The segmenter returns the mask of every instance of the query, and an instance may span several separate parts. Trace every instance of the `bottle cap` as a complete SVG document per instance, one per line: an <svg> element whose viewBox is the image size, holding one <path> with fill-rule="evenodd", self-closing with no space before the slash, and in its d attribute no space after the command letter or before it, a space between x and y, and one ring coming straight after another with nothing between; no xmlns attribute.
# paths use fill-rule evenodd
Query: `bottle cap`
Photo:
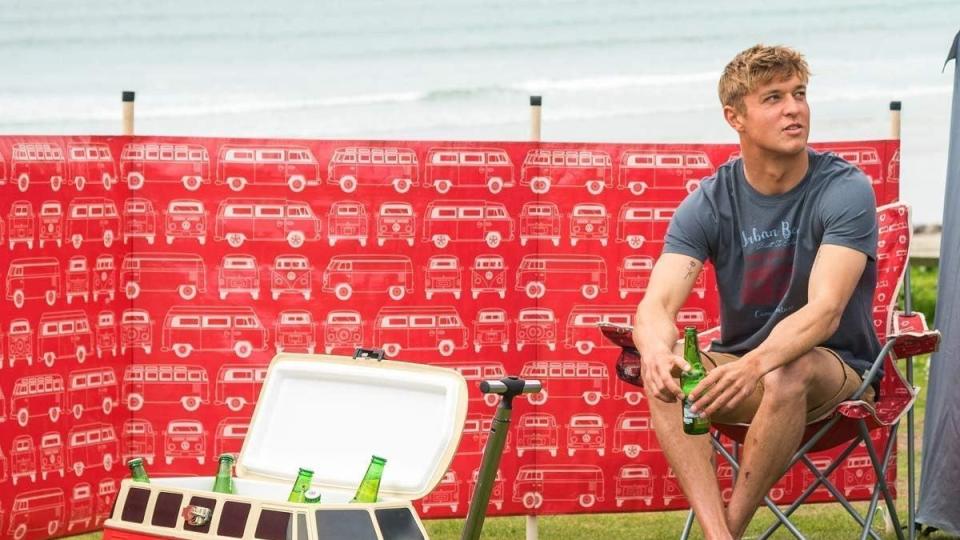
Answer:
<svg viewBox="0 0 960 540"><path fill-rule="evenodd" d="M321 503L321 493L319 489L320 488L312 487L304 493L305 502L310 503Z"/></svg>

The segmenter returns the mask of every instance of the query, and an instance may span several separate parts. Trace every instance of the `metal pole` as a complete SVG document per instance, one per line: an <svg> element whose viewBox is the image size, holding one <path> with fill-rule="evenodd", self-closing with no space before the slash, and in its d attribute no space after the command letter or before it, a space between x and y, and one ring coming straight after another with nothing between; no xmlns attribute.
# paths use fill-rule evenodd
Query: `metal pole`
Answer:
<svg viewBox="0 0 960 540"><path fill-rule="evenodd" d="M130 136L134 134L134 111L135 91L122 91L122 134Z"/></svg>
<svg viewBox="0 0 960 540"><path fill-rule="evenodd" d="M541 142L541 122L542 96L532 96L530 98L530 139L534 142ZM529 513L526 517L526 540L538 540L538 515Z"/></svg>

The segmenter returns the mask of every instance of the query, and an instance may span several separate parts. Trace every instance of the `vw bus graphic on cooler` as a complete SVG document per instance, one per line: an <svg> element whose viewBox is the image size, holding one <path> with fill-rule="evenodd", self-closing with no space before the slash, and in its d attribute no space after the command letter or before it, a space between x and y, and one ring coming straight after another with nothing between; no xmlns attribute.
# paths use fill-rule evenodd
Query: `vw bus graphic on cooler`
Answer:
<svg viewBox="0 0 960 540"><path fill-rule="evenodd" d="M302 192L307 186L319 186L321 181L319 164L310 149L304 146L269 147L225 145L220 147L216 185L226 184L232 191L240 192L248 185L285 185L294 193Z"/></svg>
<svg viewBox="0 0 960 540"><path fill-rule="evenodd" d="M518 269L515 290L524 292L531 299L540 299L549 291L578 291L588 300L594 300L599 294L607 292L607 273L605 260L599 256L591 255L557 254L555 255L525 255L522 260Z"/></svg>
<svg viewBox="0 0 960 540"><path fill-rule="evenodd" d="M467 363L453 363L431 362L430 365L456 370L467 382L468 388L476 389L476 392L468 392L468 401L473 402L482 402L488 406L495 407L499 402L499 397L495 394L484 394L479 391L479 383L484 380L498 380L507 376L504 366L499 362L477 360Z"/></svg>
<svg viewBox="0 0 960 540"><path fill-rule="evenodd" d="M202 256L188 253L166 253L157 252L125 255L121 263L120 286L128 299L136 299L143 293L175 293L184 300L188 301L194 299L198 293L206 293L206 267Z"/></svg>
<svg viewBox="0 0 960 540"><path fill-rule="evenodd" d="M652 505L655 486L652 468L647 465L637 464L639 465L626 465L621 467L616 476L615 499L617 508L622 508L627 501L641 501L648 507Z"/></svg>
<svg viewBox="0 0 960 540"><path fill-rule="evenodd" d="M59 191L63 184L67 175L66 164L62 147L58 143L42 142L14 143L11 153L11 170L10 175L11 181L15 182L20 192L26 192L32 182L49 182L52 191ZM0 157L0 170L4 169L1 155ZM0 173L2 179L4 173Z"/></svg>
<svg viewBox="0 0 960 540"><path fill-rule="evenodd" d="M405 241L409 247L413 247L416 235L416 214L411 204L402 202L383 202L379 208L376 225L377 245L383 247L387 240L396 240Z"/></svg>
<svg viewBox="0 0 960 540"><path fill-rule="evenodd" d="M715 168L706 153L702 151L673 148L659 148L646 150L627 150L621 155L617 188L629 190L631 194L639 196L651 189L662 190L683 190L677 201L697 189L701 180L715 172Z"/></svg>
<svg viewBox="0 0 960 540"><path fill-rule="evenodd" d="M108 145L103 143L68 144L67 153L67 183L76 187L77 191L82 191L88 182L96 182L101 184L105 190L110 190L119 180L115 163Z"/></svg>
<svg viewBox="0 0 960 540"><path fill-rule="evenodd" d="M39 443L39 459L40 465L41 477L44 481L49 474L56 472L62 479L65 475L65 452L62 438L60 432L46 432L40 438Z"/></svg>
<svg viewBox="0 0 960 540"><path fill-rule="evenodd" d="M497 294L501 300L505 298L507 286L507 268L503 257L499 255L488 254L486 255L477 255L470 270L470 280L471 296L475 301L481 293L488 292Z"/></svg>
<svg viewBox="0 0 960 540"><path fill-rule="evenodd" d="M415 150L408 148L386 147L344 147L335 149L328 165L327 185L338 185L344 193L352 193L360 186L392 186L397 193L407 193L412 186L419 186L419 165Z"/></svg>
<svg viewBox="0 0 960 540"><path fill-rule="evenodd" d="M338 241L347 240L357 240L362 248L366 246L368 237L369 221L365 205L355 201L337 201L332 204L328 213L327 232L329 246L334 246Z"/></svg>
<svg viewBox="0 0 960 540"><path fill-rule="evenodd" d="M509 321L505 310L498 308L484 308L478 310L473 324L474 346L474 352L479 353L482 347L490 347L499 348L502 352L507 353L509 346Z"/></svg>
<svg viewBox="0 0 960 540"><path fill-rule="evenodd" d="M64 491L59 488L45 488L26 492L18 492L13 499L10 515L10 522L5 534L16 540L22 540L30 531L42 531L52 538L60 529L65 518L66 506Z"/></svg>
<svg viewBox="0 0 960 540"><path fill-rule="evenodd" d="M122 148L120 160L120 176L127 184L130 190L140 190L148 180L152 183L179 183L188 191L196 191L204 184L210 184L210 161L208 152L204 146L197 144L129 143Z"/></svg>
<svg viewBox="0 0 960 540"><path fill-rule="evenodd" d="M576 349L578 353L585 356L590 354L596 348L617 348L619 347L604 337L598 325L604 323L625 326L633 326L633 320L637 306L606 306L589 304L591 305L574 305L568 315L565 332L564 346L568 349Z"/></svg>
<svg viewBox="0 0 960 540"><path fill-rule="evenodd" d="M141 410L145 404L161 404L180 403L187 412L196 411L200 405L208 403L209 384L207 370L201 366L173 364L134 364L126 367L124 373L121 399L130 411L135 412Z"/></svg>
<svg viewBox="0 0 960 540"><path fill-rule="evenodd" d="M589 508L604 500L604 478L602 469L594 465L553 465L540 464L536 465L524 465L519 468L515 482L512 500L522 504L526 509L541 508L544 502L560 502L575 501L583 508Z"/></svg>
<svg viewBox="0 0 960 540"><path fill-rule="evenodd" d="M75 474L80 477L86 469L102 467L108 473L119 458L119 444L113 425L102 423L92 423L76 426L70 430L67 437L67 451L68 459Z"/></svg>
<svg viewBox="0 0 960 540"><path fill-rule="evenodd" d="M265 351L268 343L268 332L251 306L173 306L167 313L163 324L162 347L163 352L172 351L178 358L185 358L196 352L214 351L221 352L230 351L240 358L247 358L255 351Z"/></svg>
<svg viewBox="0 0 960 540"><path fill-rule="evenodd" d="M434 188L439 194L445 194L453 187L486 187L491 194L496 194L507 188L514 186L514 174L513 165L506 151L498 148L434 148L427 151L423 184L425 188Z"/></svg>
<svg viewBox="0 0 960 540"><path fill-rule="evenodd" d="M445 293L452 294L455 299L460 300L462 289L462 268L458 258L454 256L437 255L431 257L423 269L424 281L424 291L426 299L430 301L435 293Z"/></svg>
<svg viewBox="0 0 960 540"><path fill-rule="evenodd" d="M550 351L555 351L558 337L557 323L553 309L548 308L524 308L519 311L516 323L516 348L519 353L527 345L546 345Z"/></svg>
<svg viewBox="0 0 960 540"><path fill-rule="evenodd" d="M67 531L71 531L76 526L82 526L82 528L89 528L94 518L94 502L91 484L86 482L82 482L74 485L71 492L70 518L68 522Z"/></svg>
<svg viewBox="0 0 960 540"><path fill-rule="evenodd" d="M121 232L120 219L115 203L111 200L103 198L74 198L70 203L68 207L64 233L75 249L79 249L84 242L102 242L105 248L109 248Z"/></svg>
<svg viewBox="0 0 960 540"><path fill-rule="evenodd" d="M26 244L27 249L33 250L35 231L35 218L31 201L21 201L14 201L11 205L7 218L7 237L10 250L14 250L16 244Z"/></svg>
<svg viewBox="0 0 960 540"><path fill-rule="evenodd" d="M569 228L570 246L576 246L578 242L586 240L598 240L601 246L607 247L609 232L609 218L604 204L592 203L582 203L574 205L570 215Z"/></svg>
<svg viewBox="0 0 960 540"><path fill-rule="evenodd" d="M585 187L590 195L598 195L608 188L613 187L612 162L609 154L600 150L558 149L532 149L527 154L522 165L520 185L529 187L534 194L547 194L552 187Z"/></svg>
<svg viewBox="0 0 960 540"><path fill-rule="evenodd" d="M304 300L310 300L312 293L312 268L309 261L304 255L278 255L274 260L270 277L271 298L275 301L283 294L294 294L302 296Z"/></svg>
<svg viewBox="0 0 960 540"><path fill-rule="evenodd" d="M98 255L95 261L92 276L93 283L92 288L93 301L96 302L99 297L105 297L110 301L114 300L116 293L116 275L115 260L113 255Z"/></svg>
<svg viewBox="0 0 960 540"><path fill-rule="evenodd" d="M456 512L459 507L460 502L461 482L453 469L449 469L444 475L435 488L425 497L421 501L421 508L424 513L429 513L432 508L437 507L446 507L452 512Z"/></svg>
<svg viewBox="0 0 960 540"><path fill-rule="evenodd" d="M65 271L65 298L68 304L72 303L73 298L78 297L82 297L85 303L89 301L90 289L90 275L86 257L82 256L73 256L68 261L67 267Z"/></svg>
<svg viewBox="0 0 960 540"><path fill-rule="evenodd" d="M665 237L667 229L676 209L669 207L655 207L648 204L637 202L628 202L621 206L618 216L616 243L625 243L633 249L640 249L647 241L655 241L660 242Z"/></svg>
<svg viewBox="0 0 960 540"><path fill-rule="evenodd" d="M640 455L640 451L662 451L656 438L650 417L648 412L640 411L627 411L620 414L617 418L614 430L614 439L612 449L614 453L622 452L628 457L632 459Z"/></svg>
<svg viewBox="0 0 960 540"><path fill-rule="evenodd" d="M266 376L267 367L263 365L224 365L219 370L216 383L214 404L219 405L224 405L233 412L238 412L246 406L255 404Z"/></svg>
<svg viewBox="0 0 960 540"><path fill-rule="evenodd" d="M119 325L121 354L125 354L128 349L142 349L147 355L151 354L153 347L153 327L154 323L148 310L131 308L123 310Z"/></svg>
<svg viewBox="0 0 960 540"><path fill-rule="evenodd" d="M200 420L180 419L169 421L163 435L164 462L168 465L172 464L175 459L194 459L202 466L206 460L207 435Z"/></svg>
<svg viewBox="0 0 960 540"><path fill-rule="evenodd" d="M13 367L17 361L26 361L28 366L32 366L34 356L33 343L33 333L29 321L21 318L11 320L6 337L7 354L9 367Z"/></svg>
<svg viewBox="0 0 960 540"><path fill-rule="evenodd" d="M437 200L429 203L426 208L423 225L423 242L433 242L435 247L442 249L452 242L485 242L488 247L495 248L505 241L512 241L514 237L514 223L504 204L478 200Z"/></svg>
<svg viewBox="0 0 960 540"><path fill-rule="evenodd" d="M220 300L225 300L229 294L247 294L254 300L259 299L260 287L260 277L257 259L251 255L224 255L218 270L218 288Z"/></svg>
<svg viewBox="0 0 960 540"><path fill-rule="evenodd" d="M125 464L131 459L135 457L142 457L149 465L153 465L156 455L156 434L152 424L149 420L132 418L125 421L122 426L121 453L121 459Z"/></svg>
<svg viewBox="0 0 960 540"><path fill-rule="evenodd" d="M306 241L320 241L321 224L308 203L281 199L226 199L219 204L216 222L215 239L221 241L226 240L231 247L238 248L248 241L263 241L286 242L293 248L300 248Z"/></svg>
<svg viewBox="0 0 960 540"><path fill-rule="evenodd" d="M362 346L364 341L363 334L363 325L360 313L352 310L332 310L327 315L323 325L324 350L327 355L337 348L341 348L353 351Z"/></svg>
<svg viewBox="0 0 960 540"><path fill-rule="evenodd" d="M166 244L171 245L176 239L195 240L201 245L205 245L208 229L208 217L203 203L197 200L175 199L170 201L164 214L164 233Z"/></svg>
<svg viewBox="0 0 960 540"><path fill-rule="evenodd" d="M553 414L540 412L522 414L518 422L516 450L518 457L522 457L525 452L545 451L553 457L557 456L560 438L558 425Z"/></svg>
<svg viewBox="0 0 960 540"><path fill-rule="evenodd" d="M22 478L29 478L31 482L36 482L37 470L37 452L32 435L24 434L15 437L11 444L10 452L11 480L15 487Z"/></svg>
<svg viewBox="0 0 960 540"><path fill-rule="evenodd" d="M214 438L214 456L220 456L224 454L229 454L237 460L241 451L244 440L249 430L249 418L227 417L220 421L218 424Z"/></svg>
<svg viewBox="0 0 960 540"><path fill-rule="evenodd" d="M456 350L467 348L468 331L454 306L405 306L403 307L384 307L379 310L375 322L373 340L374 346L383 349L387 356L394 359L403 350L434 350L443 356L451 356Z"/></svg>
<svg viewBox="0 0 960 540"><path fill-rule="evenodd" d="M556 360L526 362L521 369L521 377L541 380L544 386L540 392L526 395L531 405L541 405L547 402L548 398L582 398L587 405L593 406L598 404L602 398L609 398L609 375L606 365L600 362Z"/></svg>
<svg viewBox="0 0 960 540"><path fill-rule="evenodd" d="M313 315L308 310L287 310L279 313L275 326L275 339L274 346L277 353L284 352L305 352L312 355L317 347L316 333L317 324L313 319Z"/></svg>
<svg viewBox="0 0 960 540"><path fill-rule="evenodd" d="M104 415L109 415L119 401L118 380L112 367L77 370L70 372L67 378L67 407L78 421L87 410L101 410Z"/></svg>
<svg viewBox="0 0 960 540"><path fill-rule="evenodd" d="M568 456L574 456L577 451L590 451L595 452L601 457L605 455L606 435L606 425L601 415L588 413L582 413L571 415L569 422L565 427L565 438L567 445Z"/></svg>
<svg viewBox="0 0 960 540"><path fill-rule="evenodd" d="M559 209L556 204L549 202L526 202L521 209L520 220L520 245L524 246L531 240L549 240L556 247L560 245L561 229L561 217Z"/></svg>
<svg viewBox="0 0 960 540"><path fill-rule="evenodd" d="M6 277L6 299L13 302L15 307L22 308L26 300L43 299L48 306L53 306L60 294L61 288L60 264L58 259L53 257L14 258L10 261Z"/></svg>
<svg viewBox="0 0 960 540"><path fill-rule="evenodd" d="M39 247L43 248L46 242L56 242L58 248L62 247L64 222L63 209L61 203L57 201L45 201L41 204L38 219L38 239Z"/></svg>
<svg viewBox="0 0 960 540"><path fill-rule="evenodd" d="M332 293L341 301L349 300L354 293L387 293L392 300L398 301L414 291L413 268L411 258L401 255L340 255L331 257L323 274L322 293Z"/></svg>
<svg viewBox="0 0 960 540"><path fill-rule="evenodd" d="M47 312L42 314L38 325L37 354L47 367L53 367L55 360L74 358L81 364L86 360L87 356L95 351L93 344L93 333L85 311L75 310L73 311Z"/></svg>
<svg viewBox="0 0 960 540"><path fill-rule="evenodd" d="M123 209L123 243L127 244L131 238L141 238L145 239L148 245L154 245L156 238L157 213L151 200L143 198L131 198L124 201Z"/></svg>

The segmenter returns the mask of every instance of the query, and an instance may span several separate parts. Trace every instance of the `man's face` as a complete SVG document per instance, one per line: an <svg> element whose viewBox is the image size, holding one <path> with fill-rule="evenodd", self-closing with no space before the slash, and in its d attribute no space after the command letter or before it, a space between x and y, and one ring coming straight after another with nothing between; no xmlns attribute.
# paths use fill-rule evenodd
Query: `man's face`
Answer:
<svg viewBox="0 0 960 540"><path fill-rule="evenodd" d="M768 152L785 155L794 155L805 150L809 133L809 106L806 100L806 84L795 75L787 79L774 80L759 87L744 97L745 112L736 114L743 143L748 143Z"/></svg>

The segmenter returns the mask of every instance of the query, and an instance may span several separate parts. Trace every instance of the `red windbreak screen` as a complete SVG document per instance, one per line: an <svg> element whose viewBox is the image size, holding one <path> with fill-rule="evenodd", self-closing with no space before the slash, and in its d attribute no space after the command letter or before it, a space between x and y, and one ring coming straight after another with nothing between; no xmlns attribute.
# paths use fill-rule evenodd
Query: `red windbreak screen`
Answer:
<svg viewBox="0 0 960 540"><path fill-rule="evenodd" d="M605 512L683 508L687 504L658 447L640 389L620 384L612 367L617 354L595 328L598 322L631 323L676 205L720 165L739 156L736 145L703 145L211 139L132 137L2 137L0 143L0 270L5 279L0 320L0 536L31 537L89 530L104 520L129 456L144 456L151 475L212 474L218 453L239 451L268 362L277 350L350 355L357 346L383 348L390 357L459 369L470 385L470 408L459 451L447 476L419 505L425 518L465 514L496 403L476 390L477 381L513 374L543 381L544 392L517 400L507 446L491 500L490 514ZM898 199L899 143L895 140L816 144L856 164L872 179L880 205ZM678 325L707 329L718 324L716 282L708 268L678 316ZM870 496L872 470L857 475L862 447L835 474L839 488L856 499ZM798 468L772 491L775 501L787 502L810 481ZM733 483L730 469L718 467L726 497Z"/></svg>

